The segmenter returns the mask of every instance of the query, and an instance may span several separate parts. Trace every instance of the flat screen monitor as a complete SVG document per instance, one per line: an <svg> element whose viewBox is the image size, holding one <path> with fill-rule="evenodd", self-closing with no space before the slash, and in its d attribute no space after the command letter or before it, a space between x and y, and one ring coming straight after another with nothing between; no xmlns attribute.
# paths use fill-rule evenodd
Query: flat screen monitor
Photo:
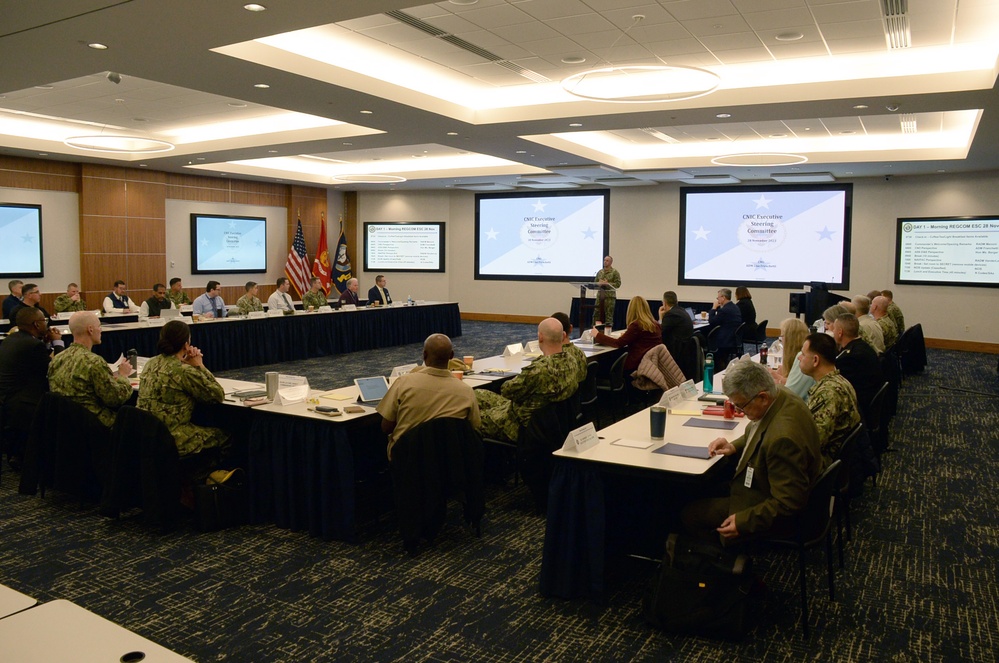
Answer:
<svg viewBox="0 0 999 663"><path fill-rule="evenodd" d="M895 261L895 284L995 287L999 284L999 215L989 216L905 218L897 218Z"/></svg>
<svg viewBox="0 0 999 663"><path fill-rule="evenodd" d="M266 218L191 213L191 256L192 274L202 274L266 273L267 266Z"/></svg>
<svg viewBox="0 0 999 663"><path fill-rule="evenodd" d="M782 288L799 288L811 282L823 282L831 289L849 289L849 267L852 200L852 184L798 185L680 188L679 285L755 286Z"/></svg>
<svg viewBox="0 0 999 663"><path fill-rule="evenodd" d="M434 272L441 273L445 271L445 224L441 222L364 222L364 270L376 272Z"/></svg>
<svg viewBox="0 0 999 663"><path fill-rule="evenodd" d="M602 266L603 257L609 253L610 191L604 190L584 190L477 194L475 208L475 278L482 280L538 281L590 281Z"/></svg>
<svg viewBox="0 0 999 663"><path fill-rule="evenodd" d="M12 203L0 203L0 277L7 278L44 277L42 243L42 224L41 205Z"/></svg>

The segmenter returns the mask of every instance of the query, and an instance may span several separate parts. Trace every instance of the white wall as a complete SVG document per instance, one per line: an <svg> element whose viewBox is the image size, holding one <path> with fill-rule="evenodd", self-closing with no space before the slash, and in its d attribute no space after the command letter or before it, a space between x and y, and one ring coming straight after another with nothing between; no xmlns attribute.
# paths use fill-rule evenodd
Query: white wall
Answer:
<svg viewBox="0 0 999 663"><path fill-rule="evenodd" d="M215 203L167 199L166 204L166 244L167 280L179 276L186 287L204 286L210 280L217 280L224 286L243 286L249 279L259 283L274 283L283 273L288 254L287 235L287 208L223 203ZM190 217L192 213L263 217L267 218L267 272L252 274L192 274L191 266L190 229ZM153 284L143 285L147 288Z"/></svg>
<svg viewBox="0 0 999 663"><path fill-rule="evenodd" d="M909 324L922 323L926 337L995 343L999 339L999 288L971 288L948 286L902 286L893 284L895 218L927 216L999 215L999 173L987 173L858 180L854 186L850 290L839 294L850 295L886 288L891 289ZM364 221L443 221L447 223L447 271L444 275L388 274L393 297L459 301L462 312L541 316L568 308L573 291L566 283L474 281L474 194L460 191L438 192L362 192L359 196L357 236L351 249L356 273L361 273ZM683 300L713 300L717 287L677 287L677 255L679 184L668 183L658 186L611 190L610 250L623 277L619 300L634 296L659 297L664 290L674 289ZM787 289L753 288L752 292L759 319L769 319L772 328L789 315ZM363 291L370 287L374 274L360 274Z"/></svg>
<svg viewBox="0 0 999 663"><path fill-rule="evenodd" d="M43 278L26 278L27 281L37 283L41 292L64 293L68 282L80 283L79 197L77 193L0 188L0 202L42 205L42 222ZM3 294L7 295L6 282L0 288Z"/></svg>

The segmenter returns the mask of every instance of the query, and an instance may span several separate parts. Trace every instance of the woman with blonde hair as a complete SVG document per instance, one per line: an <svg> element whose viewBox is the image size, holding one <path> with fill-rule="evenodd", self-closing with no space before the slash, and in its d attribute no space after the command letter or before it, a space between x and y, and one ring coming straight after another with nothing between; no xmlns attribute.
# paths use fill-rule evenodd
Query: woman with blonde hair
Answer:
<svg viewBox="0 0 999 663"><path fill-rule="evenodd" d="M624 365L625 373L634 371L639 365L645 354L653 347L662 344L662 332L659 324L653 317L648 303L642 296L635 296L630 300L626 317L627 327L624 333L618 338L606 335L594 328L592 334L595 343L615 347L624 348L628 350Z"/></svg>
<svg viewBox="0 0 999 663"><path fill-rule="evenodd" d="M815 383L814 379L801 372L797 359L800 354L805 339L810 331L803 321L797 318L787 318L780 324L781 339L783 346L783 354L781 366L776 370L771 371L775 381L781 384L804 400L808 400L808 391Z"/></svg>

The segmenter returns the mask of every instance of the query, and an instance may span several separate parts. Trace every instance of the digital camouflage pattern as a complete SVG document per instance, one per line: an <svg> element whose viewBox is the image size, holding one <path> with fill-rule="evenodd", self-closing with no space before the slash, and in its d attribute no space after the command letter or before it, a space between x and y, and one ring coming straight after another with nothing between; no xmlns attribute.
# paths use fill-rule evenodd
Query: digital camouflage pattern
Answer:
<svg viewBox="0 0 999 663"><path fill-rule="evenodd" d="M814 418L819 434L819 441L822 454L827 464L838 456L845 440L861 420L855 390L846 378L842 376L838 370L833 370L816 383L809 391L808 406Z"/></svg>
<svg viewBox="0 0 999 663"><path fill-rule="evenodd" d="M313 293L310 291L305 294L302 299L303 307L307 310L310 305L317 309L322 306L328 305L326 295L321 291L317 293Z"/></svg>
<svg viewBox="0 0 999 663"><path fill-rule="evenodd" d="M69 312L74 312L87 310L86 302L82 298L77 301L73 301L67 294L63 293L56 298L54 302L54 309L56 313Z"/></svg>
<svg viewBox="0 0 999 663"><path fill-rule="evenodd" d="M604 290L602 289L597 292L596 301L596 308L594 312L594 321L598 320L612 325L616 303L616 291ZM597 272L594 281L596 282L605 280L615 288L621 288L621 276L617 269L611 267L607 268L603 268Z"/></svg>
<svg viewBox="0 0 999 663"><path fill-rule="evenodd" d="M179 292L175 292L172 290L167 290L166 298L173 302L175 306L179 308L182 305L193 303L186 291L182 290Z"/></svg>
<svg viewBox="0 0 999 663"><path fill-rule="evenodd" d="M906 330L903 313L900 308L892 301L886 308L886 315L895 323L897 334L900 335Z"/></svg>
<svg viewBox="0 0 999 663"><path fill-rule="evenodd" d="M246 315L251 312L258 312L263 311L263 306L260 299L250 294L245 294L237 300L236 305L239 314Z"/></svg>
<svg viewBox="0 0 999 663"><path fill-rule="evenodd" d="M877 321L882 331L884 339L884 344L886 349L893 347L898 338L898 330L895 324L890 317L886 314Z"/></svg>
<svg viewBox="0 0 999 663"><path fill-rule="evenodd" d="M115 410L128 401L133 391L129 378L116 376L101 357L79 343L73 343L63 351L55 355L48 368L48 377L50 390L73 400L98 417L103 425L111 427L115 419Z"/></svg>

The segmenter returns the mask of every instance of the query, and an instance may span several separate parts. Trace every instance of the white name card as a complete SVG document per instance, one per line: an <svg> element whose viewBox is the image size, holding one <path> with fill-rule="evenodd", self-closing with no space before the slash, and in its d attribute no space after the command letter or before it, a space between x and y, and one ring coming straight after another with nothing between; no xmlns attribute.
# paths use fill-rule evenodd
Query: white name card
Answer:
<svg viewBox="0 0 999 663"><path fill-rule="evenodd" d="M267 313L263 311L251 311L248 315L248 319L258 319L267 317Z"/></svg>
<svg viewBox="0 0 999 663"><path fill-rule="evenodd" d="M346 311L355 311L357 307L353 304L346 304L341 307L341 310Z"/></svg>
<svg viewBox="0 0 999 663"><path fill-rule="evenodd" d="M677 404L686 400L680 387L676 386L666 391L663 395L659 402L659 405L664 407L671 408Z"/></svg>
<svg viewBox="0 0 999 663"><path fill-rule="evenodd" d="M539 341L535 340L536 341L531 341L527 343L525 347L525 351L531 353L540 353L540 346Z"/></svg>
<svg viewBox="0 0 999 663"><path fill-rule="evenodd" d="M390 375L390 378L394 378L403 375L407 374L419 366L417 365L419 364L413 363L411 364L403 365L394 367Z"/></svg>
<svg viewBox="0 0 999 663"><path fill-rule="evenodd" d="M596 445L599 441L594 425L591 422L570 432L565 439L562 449L568 451L582 452Z"/></svg>
<svg viewBox="0 0 999 663"><path fill-rule="evenodd" d="M504 349L502 356L507 357L522 353L524 350L523 345L520 343L513 344L507 345Z"/></svg>
<svg viewBox="0 0 999 663"><path fill-rule="evenodd" d="M688 380L678 386L685 400L695 399L698 395L698 390L693 380Z"/></svg>
<svg viewBox="0 0 999 663"><path fill-rule="evenodd" d="M277 394L274 400L275 404L280 405L288 405L301 402L305 402L309 396L310 390L308 379L304 376L287 375L281 374L279 377L279 384Z"/></svg>
<svg viewBox="0 0 999 663"><path fill-rule="evenodd" d="M328 305L321 305L317 310L317 312L322 313L328 313L332 312L332 308Z"/></svg>
<svg viewBox="0 0 999 663"><path fill-rule="evenodd" d="M279 317L283 315L284 311L280 309L276 308L271 308L273 309L268 309L267 314L268 317Z"/></svg>

